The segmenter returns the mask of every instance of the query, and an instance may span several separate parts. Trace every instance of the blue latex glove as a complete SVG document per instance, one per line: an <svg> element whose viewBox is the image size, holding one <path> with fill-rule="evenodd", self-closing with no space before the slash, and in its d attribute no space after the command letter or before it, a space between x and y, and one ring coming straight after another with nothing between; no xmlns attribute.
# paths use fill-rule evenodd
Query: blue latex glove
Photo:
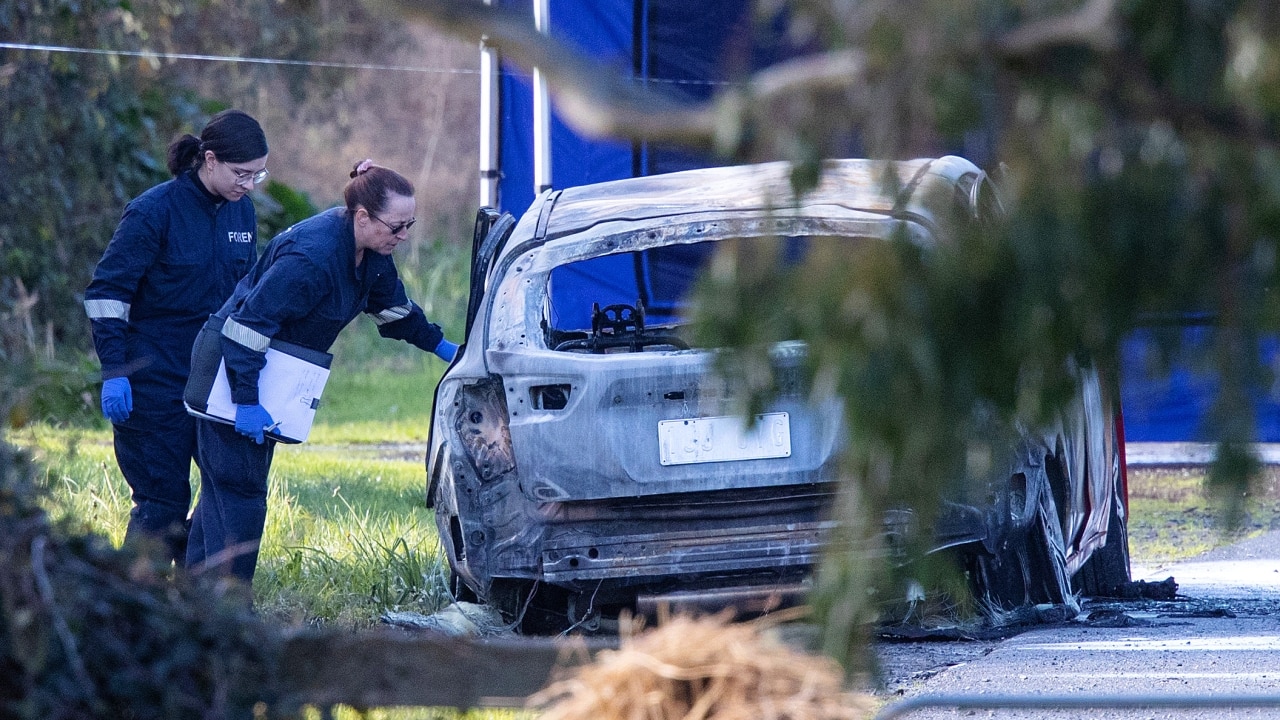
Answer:
<svg viewBox="0 0 1280 720"><path fill-rule="evenodd" d="M447 340L442 338L436 347L433 352L439 357L446 362L452 362L455 356L459 346Z"/></svg>
<svg viewBox="0 0 1280 720"><path fill-rule="evenodd" d="M276 425L269 413L260 405L238 405L236 407L235 429L238 433L254 440L256 444L264 444L264 431L269 429L274 430Z"/></svg>
<svg viewBox="0 0 1280 720"><path fill-rule="evenodd" d="M128 419L133 407L131 385L127 377L118 377L104 380L101 395L101 407L104 417L113 423L121 423Z"/></svg>

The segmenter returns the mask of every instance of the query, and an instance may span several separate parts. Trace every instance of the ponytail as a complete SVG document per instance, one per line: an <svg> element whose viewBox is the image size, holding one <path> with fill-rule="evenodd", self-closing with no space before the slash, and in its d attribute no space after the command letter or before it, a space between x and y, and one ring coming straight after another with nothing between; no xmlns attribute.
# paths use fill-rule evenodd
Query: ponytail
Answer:
<svg viewBox="0 0 1280 720"><path fill-rule="evenodd" d="M176 176L196 165L200 147L200 139L190 134L184 134L175 140L169 145L167 153L167 166L172 175Z"/></svg>

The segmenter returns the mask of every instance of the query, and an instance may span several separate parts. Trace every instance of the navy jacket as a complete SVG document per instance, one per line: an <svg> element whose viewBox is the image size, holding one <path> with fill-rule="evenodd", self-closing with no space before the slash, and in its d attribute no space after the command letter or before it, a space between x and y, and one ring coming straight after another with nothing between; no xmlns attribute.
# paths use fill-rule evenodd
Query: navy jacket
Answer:
<svg viewBox="0 0 1280 720"><path fill-rule="evenodd" d="M256 213L251 199L216 202L198 183L192 170L154 187L129 202L85 293L85 304L104 378L124 376L174 387L179 399L189 370L191 349L196 335L211 314L219 309L256 258Z"/></svg>
<svg viewBox="0 0 1280 720"><path fill-rule="evenodd" d="M237 404L258 404L258 375L265 362L265 352L272 338L327 352L342 329L361 312L371 315L383 337L403 340L429 352L435 349L443 337L440 327L428 321L421 308L409 300L391 257L365 251L360 267L355 267L355 241L352 221L344 207L328 210L292 226L272 240L248 276L242 280L216 316L223 320L221 343L233 400Z"/></svg>

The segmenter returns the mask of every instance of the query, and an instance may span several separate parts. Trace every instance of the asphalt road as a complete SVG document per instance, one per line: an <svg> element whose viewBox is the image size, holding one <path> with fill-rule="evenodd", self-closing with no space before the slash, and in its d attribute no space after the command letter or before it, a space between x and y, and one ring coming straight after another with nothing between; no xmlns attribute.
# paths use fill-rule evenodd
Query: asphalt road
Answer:
<svg viewBox="0 0 1280 720"><path fill-rule="evenodd" d="M1172 576L1180 587L1172 601L1141 600L1124 603L1090 602L1074 620L1035 627L1000 641L882 643L879 648L886 671L883 695L890 701L880 715L918 720L969 717L1022 718L1280 718L1280 532L1275 532L1167 566L1133 567L1133 579L1157 582ZM1027 709L1027 703L1042 703L1049 708ZM1144 705L1140 707L1114 707L1119 704Z"/></svg>
<svg viewBox="0 0 1280 720"><path fill-rule="evenodd" d="M1127 465L1131 468L1166 466L1203 466L1212 460L1216 451L1216 446L1210 443L1174 442L1127 442L1125 448ZM1280 464L1280 443L1259 443L1251 446L1258 457L1264 464L1275 465Z"/></svg>

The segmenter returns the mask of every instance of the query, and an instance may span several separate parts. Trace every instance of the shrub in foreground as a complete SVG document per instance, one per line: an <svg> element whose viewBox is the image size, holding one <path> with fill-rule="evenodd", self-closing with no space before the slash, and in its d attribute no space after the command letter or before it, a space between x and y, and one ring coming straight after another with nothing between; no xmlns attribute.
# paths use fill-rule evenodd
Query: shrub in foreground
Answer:
<svg viewBox="0 0 1280 720"><path fill-rule="evenodd" d="M279 644L277 634L253 615L244 588L174 573L143 547L116 550L98 535L72 536L48 520L35 501L34 469L26 455L0 442L0 716L24 720L55 718L124 718L139 719L248 717L270 699Z"/></svg>

